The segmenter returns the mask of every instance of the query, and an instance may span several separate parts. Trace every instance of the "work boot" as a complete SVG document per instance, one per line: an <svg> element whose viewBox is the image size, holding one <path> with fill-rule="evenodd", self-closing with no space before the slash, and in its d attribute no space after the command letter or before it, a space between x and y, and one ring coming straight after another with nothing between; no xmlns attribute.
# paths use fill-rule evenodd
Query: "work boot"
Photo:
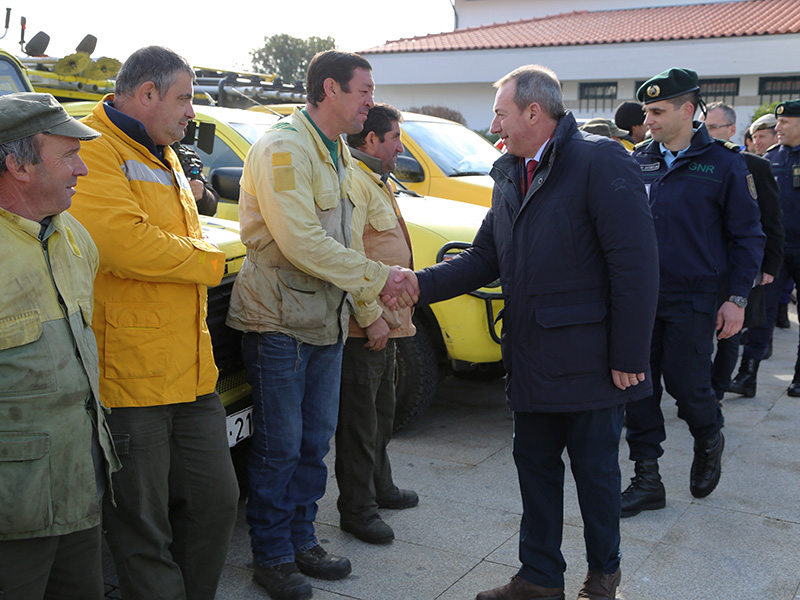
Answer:
<svg viewBox="0 0 800 600"><path fill-rule="evenodd" d="M417 506L419 502L419 498L417 493L411 490L406 490L395 487L393 491L384 495L379 495L376 499L379 508L396 509L404 509Z"/></svg>
<svg viewBox="0 0 800 600"><path fill-rule="evenodd" d="M760 361L753 358L746 358L742 357L739 370L736 376L731 382L727 391L747 397L754 397L756 394L757 374Z"/></svg>
<svg viewBox="0 0 800 600"><path fill-rule="evenodd" d="M304 552L295 554L295 559L298 569L303 573L313 578L328 580L338 580L347 577L351 572L351 563L347 558L330 555L319 545L317 545Z"/></svg>
<svg viewBox="0 0 800 600"><path fill-rule="evenodd" d="M629 486L622 492L621 505L621 518L633 517L644 510L657 510L665 507L666 503L665 489L659 473L657 458L635 461L635 474Z"/></svg>
<svg viewBox="0 0 800 600"><path fill-rule="evenodd" d="M312 588L308 580L299 572L295 563L284 563L273 566L265 567L254 565L253 577L255 582L262 586L273 600L306 600L312 597Z"/></svg>
<svg viewBox="0 0 800 600"><path fill-rule="evenodd" d="M691 494L697 498L703 498L709 495L717 487L721 473L721 458L724 447L724 437L721 431L702 441L695 440L694 447L694 459L691 467L690 486Z"/></svg>
<svg viewBox="0 0 800 600"><path fill-rule="evenodd" d="M770 359L773 354L773 341L771 338L766 349L765 350L761 360L766 360Z"/></svg>
<svg viewBox="0 0 800 600"><path fill-rule="evenodd" d="M782 329L790 329L790 322L788 314L788 304L779 303L778 308L777 316L775 326Z"/></svg>
<svg viewBox="0 0 800 600"><path fill-rule="evenodd" d="M787 391L787 395L793 397L800 397L800 356L796 361L794 374L792 382Z"/></svg>
<svg viewBox="0 0 800 600"><path fill-rule="evenodd" d="M616 596L616 591L621 578L621 572L619 567L614 574L607 574L600 571L589 570L583 585L577 596L578 600L615 600Z"/></svg>
<svg viewBox="0 0 800 600"><path fill-rule="evenodd" d="M523 579L518 575L514 575L509 583L504 586L482 592L477 595L476 600L564 600L564 587L548 588L534 584Z"/></svg>
<svg viewBox="0 0 800 600"><path fill-rule="evenodd" d="M394 533L391 527L382 520L378 514L372 514L365 518L359 519L347 520L343 518L340 521L340 526L343 531L350 533L358 539L367 543L374 544L387 544L393 541L395 537Z"/></svg>

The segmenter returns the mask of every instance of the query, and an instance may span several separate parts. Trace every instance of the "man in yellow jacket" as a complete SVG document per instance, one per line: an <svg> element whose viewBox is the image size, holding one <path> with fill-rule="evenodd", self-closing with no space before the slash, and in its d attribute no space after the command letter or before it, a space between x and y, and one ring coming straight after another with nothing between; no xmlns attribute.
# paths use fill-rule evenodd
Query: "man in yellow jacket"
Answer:
<svg viewBox="0 0 800 600"><path fill-rule="evenodd" d="M217 375L206 318L206 287L218 284L224 272L225 254L203 240L194 198L176 155L168 145L183 137L188 121L194 117L192 106L194 72L184 59L164 47L147 47L134 52L123 65L116 80L116 94L106 96L83 122L104 135L84 145L81 154L91 173L80 182L70 212L89 230L99 249L100 266L95 285L95 314L93 322L100 352L100 395L112 411L108 420L124 468L113 477L117 503L105 502L103 518L125 600L212 600L216 591L236 515L238 490L228 448L224 409L215 390Z"/></svg>
<svg viewBox="0 0 800 600"><path fill-rule="evenodd" d="M380 325L381 310L375 299L384 290L406 289L400 267L390 267L364 258L361 237L351 235L353 160L340 134L359 132L373 103L374 84L369 63L356 54L328 51L316 55L307 68L308 103L271 128L251 148L244 164L239 203L241 235L248 252L232 291L227 324L243 333L243 356L254 395L253 435L248 473L249 487L247 514L254 560L254 580L266 589L274 600L304 600L312 595L311 585L302 574L324 579L347 578L352 568L348 559L327 554L315 536L316 503L326 491L327 471L324 461L337 421L342 350L353 305L360 325L367 328L370 338Z"/></svg>
<svg viewBox="0 0 800 600"><path fill-rule="evenodd" d="M387 449L392 434L395 408L395 339L415 335L411 307L391 311L386 308L378 319L385 335L373 340L353 316L343 353L339 421L337 426L335 471L339 494L340 527L364 542L377 544L390 543L394 538L394 530L378 515L377 508L402 509L417 506L419 499L415 491L400 489L394 484ZM351 153L357 162L353 178L354 209L352 235L362 238L366 256L373 260L413 269L410 237L388 178L396 165L397 156L404 151L400 132L401 112L387 104L377 104L370 110L362 132L346 136Z"/></svg>

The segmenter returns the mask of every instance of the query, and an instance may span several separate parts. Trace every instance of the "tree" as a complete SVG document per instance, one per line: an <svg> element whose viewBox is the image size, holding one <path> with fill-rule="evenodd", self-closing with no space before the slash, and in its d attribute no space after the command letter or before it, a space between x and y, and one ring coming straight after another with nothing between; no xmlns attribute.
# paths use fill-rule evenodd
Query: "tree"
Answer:
<svg viewBox="0 0 800 600"><path fill-rule="evenodd" d="M751 123L757 119L766 114L774 114L776 108L780 101L775 101L770 103L766 103L758 108L756 110L751 119Z"/></svg>
<svg viewBox="0 0 800 600"><path fill-rule="evenodd" d="M286 34L276 34L264 39L265 45L250 52L253 69L259 72L277 74L286 84L304 80L309 62L317 52L333 49L336 41L331 37L321 38L313 36L306 39L296 38Z"/></svg>
<svg viewBox="0 0 800 600"><path fill-rule="evenodd" d="M430 105L426 105L421 107L412 107L407 109L407 111L441 118L457 122L463 125L466 125L466 120L461 113L453 109L447 107Z"/></svg>

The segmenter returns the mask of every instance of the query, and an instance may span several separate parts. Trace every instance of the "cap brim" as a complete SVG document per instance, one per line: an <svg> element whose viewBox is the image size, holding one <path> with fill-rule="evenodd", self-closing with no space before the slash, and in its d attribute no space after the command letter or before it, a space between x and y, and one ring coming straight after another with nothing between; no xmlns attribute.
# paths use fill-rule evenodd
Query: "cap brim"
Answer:
<svg viewBox="0 0 800 600"><path fill-rule="evenodd" d="M95 139L101 136L101 134L77 120L70 118L69 120L54 126L49 127L45 132L55 135L74 138L84 141Z"/></svg>

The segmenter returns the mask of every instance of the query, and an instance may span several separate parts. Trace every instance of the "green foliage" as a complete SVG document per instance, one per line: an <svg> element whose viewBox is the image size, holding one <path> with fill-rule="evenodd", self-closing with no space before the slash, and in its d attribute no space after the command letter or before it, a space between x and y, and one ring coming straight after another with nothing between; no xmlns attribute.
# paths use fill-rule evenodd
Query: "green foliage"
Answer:
<svg viewBox="0 0 800 600"><path fill-rule="evenodd" d="M453 109L441 106L428 105L420 107L413 107L406 109L407 111L441 118L457 122L463 125L466 125L466 120L461 113Z"/></svg>
<svg viewBox="0 0 800 600"><path fill-rule="evenodd" d="M779 100L774 102L765 104L756 109L751 119L751 123L762 116L766 114L774 114L776 106L781 102Z"/></svg>
<svg viewBox="0 0 800 600"><path fill-rule="evenodd" d="M321 38L313 36L306 39L296 38L286 34L277 34L265 38L263 47L250 51L253 70L264 73L273 73L282 78L285 83L291 84L297 81L304 81L308 65L315 53L335 48L335 40L331 37Z"/></svg>

